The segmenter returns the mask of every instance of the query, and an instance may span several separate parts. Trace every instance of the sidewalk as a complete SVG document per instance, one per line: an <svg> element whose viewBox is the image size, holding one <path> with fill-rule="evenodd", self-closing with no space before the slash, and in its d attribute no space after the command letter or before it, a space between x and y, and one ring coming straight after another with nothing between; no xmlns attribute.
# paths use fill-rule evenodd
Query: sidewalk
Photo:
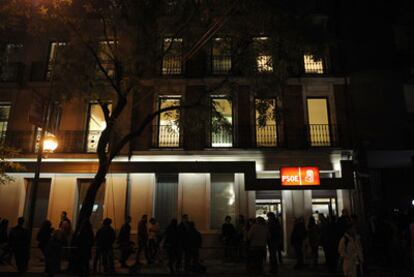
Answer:
<svg viewBox="0 0 414 277"><path fill-rule="evenodd" d="M245 266L243 263L227 262L217 259L210 259L203 261L203 263L207 270L206 274L200 274L190 273L182 276L217 276L224 277L229 276L233 277L236 276L247 277L255 276L246 272ZM343 276L340 272L336 273L327 272L324 266L320 265L316 268L306 268L302 270L296 270L293 268L295 260L284 258L284 264L279 266L279 275L270 274L268 266L266 264L265 272L262 276L298 277L311 277L315 276L328 277L339 277ZM0 265L0 276L43 276L44 264L40 260L36 254L35 254L31 260L29 266L29 272L23 275L19 275L16 271L14 265ZM144 265L139 276L168 276L169 272L165 263L166 262L149 265ZM369 272L363 277L413 277L414 273L402 272L394 273L390 271L379 268L370 268ZM128 270L120 267L119 263L115 260L116 270L116 275L128 275ZM63 269L67 267L67 263L65 262L61 264ZM68 274L59 274L58 276L68 276ZM132 258L129 263L129 265L133 263ZM96 276L102 276L102 274Z"/></svg>

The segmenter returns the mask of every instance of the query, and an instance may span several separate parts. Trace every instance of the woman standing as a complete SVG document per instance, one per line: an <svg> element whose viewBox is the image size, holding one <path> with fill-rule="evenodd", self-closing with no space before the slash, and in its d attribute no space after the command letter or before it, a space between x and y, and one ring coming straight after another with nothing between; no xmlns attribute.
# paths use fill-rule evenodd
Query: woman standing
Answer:
<svg viewBox="0 0 414 277"><path fill-rule="evenodd" d="M357 277L358 273L358 268L359 270L363 262L363 256L362 249L359 236L356 231L355 226L351 225L346 228L345 233L341 239L339 245L338 251L340 255L343 260L343 272L345 277Z"/></svg>

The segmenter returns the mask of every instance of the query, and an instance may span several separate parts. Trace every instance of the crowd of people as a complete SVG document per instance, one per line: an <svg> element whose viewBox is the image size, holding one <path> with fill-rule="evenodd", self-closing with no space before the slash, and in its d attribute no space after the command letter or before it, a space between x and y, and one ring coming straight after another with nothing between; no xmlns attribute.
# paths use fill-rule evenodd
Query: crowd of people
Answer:
<svg viewBox="0 0 414 277"><path fill-rule="evenodd" d="M126 217L125 221L117 234L110 218L105 218L95 234L89 219L81 222L74 236L72 224L66 212L62 212L61 219L57 229L53 229L51 221L45 220L38 232L36 238L45 266L45 271L51 276L61 271L62 260L68 260L68 270L75 272L82 276L89 276L91 263L93 272L115 273L115 256L123 268L128 268L131 274L139 271L143 263L150 264L160 262L165 256L170 273L187 272L205 273L206 269L200 258L200 249L202 245L202 236L188 215L183 215L180 222L174 218L163 231L156 219L143 215L138 223L136 241L131 240L131 217ZM312 215L306 221L304 217L295 218L289 232L289 240L285 240L280 216L271 212L266 214L267 220L263 217L245 219L243 215L238 216L234 225L230 216L225 217L221 232L225 261L245 262L247 271L256 274L262 273L268 256L270 272L277 273L279 264L283 263L282 253L285 241L289 242L296 258L295 268L299 270L304 268L306 258L310 267L317 267L321 264L319 252L323 249L327 270L336 271L340 265L345 276L355 277L362 268L364 257L361 243L356 226L356 217L348 214L347 210L343 210L339 219L332 215L328 217L322 214ZM13 255L18 272L27 272L30 253L30 231L24 227L24 218L20 217L16 226L9 230L7 219L0 220L0 262L10 263ZM382 227L377 222L375 226L377 234ZM119 255L115 255L114 249L119 249ZM132 263L130 258L135 252L135 257Z"/></svg>

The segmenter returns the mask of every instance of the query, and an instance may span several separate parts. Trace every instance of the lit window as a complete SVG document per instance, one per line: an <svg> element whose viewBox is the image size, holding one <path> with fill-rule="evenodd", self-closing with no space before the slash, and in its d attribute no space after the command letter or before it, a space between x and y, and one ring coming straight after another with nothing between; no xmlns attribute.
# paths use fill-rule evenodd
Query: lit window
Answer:
<svg viewBox="0 0 414 277"><path fill-rule="evenodd" d="M212 106L211 129L211 147L233 147L233 138L232 129L233 125L232 112L232 103L230 99L224 98L212 98Z"/></svg>
<svg viewBox="0 0 414 277"><path fill-rule="evenodd" d="M259 72L272 72L273 70L273 64L271 52L270 47L269 38L267 37L257 37L253 39L253 44L256 56L256 70Z"/></svg>
<svg viewBox="0 0 414 277"><path fill-rule="evenodd" d="M162 65L162 75L180 75L182 72L182 42L183 42L182 38L165 38L163 42L163 47L164 55Z"/></svg>
<svg viewBox="0 0 414 277"><path fill-rule="evenodd" d="M5 142L6 135L9 117L11 105L9 104L0 103L0 145L3 145Z"/></svg>
<svg viewBox="0 0 414 277"><path fill-rule="evenodd" d="M180 114L179 110L172 110L170 111L162 112L159 117L158 136L158 147L178 147L180 143L180 131L179 124ZM179 98L161 97L159 103L159 110L171 107L179 107L180 105L181 99Z"/></svg>
<svg viewBox="0 0 414 277"><path fill-rule="evenodd" d="M309 127L308 134L308 139L311 146L331 146L331 132L329 122L328 103L326 98L307 98L308 119Z"/></svg>
<svg viewBox="0 0 414 277"><path fill-rule="evenodd" d="M103 111L101 107L98 103L91 103L90 105L88 125L87 148L87 152L96 152L97 150L99 139L103 130L106 128L106 123ZM112 106L113 105L109 104L108 107L111 112Z"/></svg>
<svg viewBox="0 0 414 277"><path fill-rule="evenodd" d="M111 78L115 76L114 52L115 42L111 40L109 41L103 41L99 42L97 54L100 62L107 74ZM101 69L97 66L96 73L97 71L97 77L100 79L105 79L105 76Z"/></svg>
<svg viewBox="0 0 414 277"><path fill-rule="evenodd" d="M228 38L216 38L213 40L212 55L212 70L213 74L226 74L230 71L232 66L231 51L231 40Z"/></svg>
<svg viewBox="0 0 414 277"><path fill-rule="evenodd" d="M256 145L260 147L271 147L277 145L277 133L276 114L275 116L276 108L276 99L255 99L256 127Z"/></svg>
<svg viewBox="0 0 414 277"><path fill-rule="evenodd" d="M304 55L304 63L305 73L310 74L324 74L324 68L322 59L313 59L315 58L311 55Z"/></svg>
<svg viewBox="0 0 414 277"><path fill-rule="evenodd" d="M59 57L61 54L62 49L68 44L65 42L51 42L49 51L46 78L47 80L51 80L53 77L53 72L56 66L56 65L59 61Z"/></svg>

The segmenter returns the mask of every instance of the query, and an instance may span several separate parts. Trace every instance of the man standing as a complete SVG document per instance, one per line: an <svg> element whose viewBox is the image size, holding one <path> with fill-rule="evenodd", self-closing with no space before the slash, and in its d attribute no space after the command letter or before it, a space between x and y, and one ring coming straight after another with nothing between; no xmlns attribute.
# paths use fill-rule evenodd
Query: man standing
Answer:
<svg viewBox="0 0 414 277"><path fill-rule="evenodd" d="M121 266L121 267L125 268L129 268L126 262L131 254L131 244L130 239L131 225L130 227L131 217L127 215L125 222L122 226L119 233L117 242L118 242L120 248L121 254L120 260Z"/></svg>
<svg viewBox="0 0 414 277"><path fill-rule="evenodd" d="M94 272L97 272L97 263L101 257L104 268L105 273L115 273L114 267L113 254L113 245L116 236L115 231L111 226L112 220L109 218L105 218L102 227L97 231L96 236L96 241L97 253L95 257L94 264Z"/></svg>
<svg viewBox="0 0 414 277"><path fill-rule="evenodd" d="M269 234L267 244L268 244L270 264L271 268L271 273L277 273L278 269L278 265L277 256L279 248L280 235L281 235L275 214L273 212L269 212L267 215L268 219L268 226Z"/></svg>
<svg viewBox="0 0 414 277"><path fill-rule="evenodd" d="M30 234L27 229L23 227L24 221L24 217L19 217L17 226L11 229L9 239L10 246L15 258L18 271L22 273L27 271L28 267L29 256L30 248Z"/></svg>
<svg viewBox="0 0 414 277"><path fill-rule="evenodd" d="M138 224L138 248L136 256L136 263L139 264L140 262L140 255L142 251L143 250L144 250L145 256L148 262L148 249L147 245L148 241L148 234L147 225L148 217L145 213L145 215L143 215L139 223Z"/></svg>

